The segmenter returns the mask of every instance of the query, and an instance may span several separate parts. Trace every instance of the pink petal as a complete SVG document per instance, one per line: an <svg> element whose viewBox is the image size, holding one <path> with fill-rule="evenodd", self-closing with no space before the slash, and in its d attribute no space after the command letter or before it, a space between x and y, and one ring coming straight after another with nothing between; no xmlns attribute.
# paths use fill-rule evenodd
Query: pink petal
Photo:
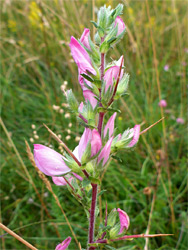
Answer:
<svg viewBox="0 0 188 250"><path fill-rule="evenodd" d="M110 118L107 123L104 129L104 138L106 135L109 128L109 136L110 138L113 134L114 130L114 123L117 113L115 112Z"/></svg>
<svg viewBox="0 0 188 250"><path fill-rule="evenodd" d="M132 141L129 143L128 147L132 147L138 142L140 133L140 125L135 125L133 129L134 129L134 133Z"/></svg>
<svg viewBox="0 0 188 250"><path fill-rule="evenodd" d="M119 212L120 226L120 230L119 234L121 234L124 230L126 227L127 231L130 223L129 217L126 212L122 210L119 208L118 207L117 212Z"/></svg>
<svg viewBox="0 0 188 250"><path fill-rule="evenodd" d="M90 129L89 128L85 128L83 135L82 135L79 143L78 148L79 159L81 159L84 152L90 139L91 139L92 133Z"/></svg>
<svg viewBox="0 0 188 250"><path fill-rule="evenodd" d="M110 155L111 146L113 139L113 137L111 137L107 142L104 147L101 151L98 157L98 165L103 158L103 162L102 165L104 166L108 160Z"/></svg>
<svg viewBox="0 0 188 250"><path fill-rule="evenodd" d="M118 77L121 64L122 59L122 55L119 60L116 63L115 61L115 66L110 67L105 73L104 78L105 83L106 81L105 89L105 93L108 89L110 85L112 89L112 87L114 82L114 78L115 80L116 81ZM120 81L123 75L124 70L122 68L120 76Z"/></svg>
<svg viewBox="0 0 188 250"><path fill-rule="evenodd" d="M67 185L67 183L64 179L63 177L57 177L53 176L52 179L55 185L56 184L58 186L62 186ZM73 179L73 177L69 177L68 180L70 183L71 179ZM67 176L64 177L67 178Z"/></svg>
<svg viewBox="0 0 188 250"><path fill-rule="evenodd" d="M118 25L118 29L117 36L118 36L124 31L126 27L122 19L118 16L117 16L115 20L115 26Z"/></svg>
<svg viewBox="0 0 188 250"><path fill-rule="evenodd" d="M84 90L83 93L84 97L86 101L88 100L92 106L94 110L95 106L96 108L97 103L97 99L95 98L95 94L90 90Z"/></svg>
<svg viewBox="0 0 188 250"><path fill-rule="evenodd" d="M56 250L63 250L67 249L67 248L69 245L71 241L71 237L69 237L65 239L62 243L57 245L55 249Z"/></svg>
<svg viewBox="0 0 188 250"><path fill-rule="evenodd" d="M90 31L89 29L85 28L83 33L80 39L80 41L87 49L91 50L89 43L89 39Z"/></svg>
<svg viewBox="0 0 188 250"><path fill-rule="evenodd" d="M98 153L102 146L102 142L101 137L99 133L96 129L93 129L92 131L91 146L91 157L92 157Z"/></svg>
<svg viewBox="0 0 188 250"><path fill-rule="evenodd" d="M67 166L63 160L63 156L54 150L50 148L40 144L34 144L34 158L36 165L39 169L41 171L45 174L49 176L53 176L60 175L67 173L71 171Z"/></svg>
<svg viewBox="0 0 188 250"><path fill-rule="evenodd" d="M71 41L69 45L71 49L71 51L73 58L77 65L79 69L82 73L87 73L87 71L91 72L92 74L96 75L96 71L95 70L92 66L91 60L87 52L73 36L71 37Z"/></svg>

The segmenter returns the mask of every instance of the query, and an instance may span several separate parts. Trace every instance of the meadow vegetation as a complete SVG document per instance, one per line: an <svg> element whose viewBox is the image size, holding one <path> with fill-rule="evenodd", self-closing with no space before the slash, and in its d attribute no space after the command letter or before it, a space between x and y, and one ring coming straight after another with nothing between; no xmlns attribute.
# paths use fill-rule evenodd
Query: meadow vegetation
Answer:
<svg viewBox="0 0 188 250"><path fill-rule="evenodd" d="M55 142L44 127L43 123L47 124L71 149L76 146L83 129L75 118L69 111L66 105L66 100L63 90L73 88L79 101L83 99L77 77L77 68L70 54L69 44L71 35L79 38L85 26L94 30L89 20L96 20L96 9L105 4L114 7L120 2L125 5L122 18L127 26L127 32L122 41L113 50L110 55L112 59L117 60L123 53L125 61L126 72L130 74L130 81L128 94L118 101L117 107L122 111L116 122L118 129L117 133L138 124L142 124L143 130L164 116L164 120L142 135L136 148L127 153L123 152L118 155L105 173L105 177L102 183L102 188L106 190L101 197L99 203L101 220L105 209L106 200L110 211L113 207L120 207L128 213L131 223L128 233L133 234L148 233L170 233L175 235L170 237L154 238L149 240L141 239L113 244L115 248L120 250L133 249L169 249L186 250L188 242L186 236L187 229L186 220L187 192L186 143L186 95L187 83L186 58L188 54L187 35L188 26L186 1L171 0L167 1L129 1L88 1L83 0L75 1L52 0L48 1L11 1L3 0L1 4L1 100L1 204L0 221L39 249L55 249L56 244L72 234L63 213L62 208L65 213L77 239L81 244L86 241L88 223L83 210L78 205L76 200L71 196L65 187L60 188L54 185L48 177L54 192L61 204L61 210L57 203L53 194L48 190L29 160L26 150L25 139L33 151L33 143L45 144L62 153L62 148ZM24 249L26 247L9 235L4 235L0 240L0 249ZM161 99L166 99L167 107L161 108L157 105ZM69 249L78 249L73 239ZM177 123L176 118L184 118L184 123ZM0 235L6 233L0 229Z"/></svg>

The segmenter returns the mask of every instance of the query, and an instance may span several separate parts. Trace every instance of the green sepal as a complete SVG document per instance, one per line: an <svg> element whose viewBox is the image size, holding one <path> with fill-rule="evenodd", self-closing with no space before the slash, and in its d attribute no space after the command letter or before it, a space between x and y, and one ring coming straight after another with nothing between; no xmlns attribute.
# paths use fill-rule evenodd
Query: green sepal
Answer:
<svg viewBox="0 0 188 250"><path fill-rule="evenodd" d="M83 154L81 160L82 165L86 164L89 160L91 157L90 158L91 154L91 145L90 141L89 141L86 147L86 149L85 149Z"/></svg>
<svg viewBox="0 0 188 250"><path fill-rule="evenodd" d="M120 223L117 223L115 226L110 229L109 233L110 239L114 239L118 236L120 229Z"/></svg>
<svg viewBox="0 0 188 250"><path fill-rule="evenodd" d="M67 101L71 110L75 112L77 112L78 108L78 102L72 91L72 89L71 89L66 92L67 96Z"/></svg>
<svg viewBox="0 0 188 250"><path fill-rule="evenodd" d="M112 226L110 227L114 227L114 225L115 225L118 212L117 211L115 207L113 210L112 209L108 216L107 221L107 225Z"/></svg>

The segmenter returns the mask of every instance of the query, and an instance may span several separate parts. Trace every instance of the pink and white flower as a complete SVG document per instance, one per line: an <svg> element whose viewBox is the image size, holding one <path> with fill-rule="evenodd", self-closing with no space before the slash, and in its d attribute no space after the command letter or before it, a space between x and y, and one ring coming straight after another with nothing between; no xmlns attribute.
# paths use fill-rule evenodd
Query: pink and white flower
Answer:
<svg viewBox="0 0 188 250"><path fill-rule="evenodd" d="M125 24L122 19L118 16L117 16L115 20L115 26L118 25L118 29L117 36L118 36L123 32L124 32L126 28Z"/></svg>
<svg viewBox="0 0 188 250"><path fill-rule="evenodd" d="M107 91L110 86L111 86L111 90L115 80L116 81L117 81L119 74L121 64L123 56L121 56L119 60L115 62L115 65L110 67L105 73L104 77L104 81L106 82L105 88L105 92ZM120 77L120 81L123 75L124 70L122 68L121 70Z"/></svg>
<svg viewBox="0 0 188 250"><path fill-rule="evenodd" d="M122 210L119 208L117 210L118 214L119 212L120 225L120 229L119 234L123 233L124 229L128 230L130 223L129 217L126 212Z"/></svg>
<svg viewBox="0 0 188 250"><path fill-rule="evenodd" d="M107 123L104 129L104 137L106 136L108 129L109 131L109 136L110 138L113 134L114 130L114 123L117 113L115 112L110 118Z"/></svg>
<svg viewBox="0 0 188 250"><path fill-rule="evenodd" d="M61 243L56 246L55 250L66 250L69 245L71 241L71 237L66 238L62 243Z"/></svg>
<svg viewBox="0 0 188 250"><path fill-rule="evenodd" d="M71 171L71 170L65 163L63 159L64 157L60 154L54 150L50 148L40 144L34 144L34 159L36 164L40 171L49 176L53 176L65 174Z"/></svg>

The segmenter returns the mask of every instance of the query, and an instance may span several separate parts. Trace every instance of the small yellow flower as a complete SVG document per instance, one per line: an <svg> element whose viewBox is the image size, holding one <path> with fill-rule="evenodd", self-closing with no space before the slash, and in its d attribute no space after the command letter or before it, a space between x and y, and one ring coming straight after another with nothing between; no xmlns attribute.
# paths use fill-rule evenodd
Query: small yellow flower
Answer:
<svg viewBox="0 0 188 250"><path fill-rule="evenodd" d="M8 27L12 32L16 32L17 28L16 26L17 26L16 22L13 20L8 20Z"/></svg>

